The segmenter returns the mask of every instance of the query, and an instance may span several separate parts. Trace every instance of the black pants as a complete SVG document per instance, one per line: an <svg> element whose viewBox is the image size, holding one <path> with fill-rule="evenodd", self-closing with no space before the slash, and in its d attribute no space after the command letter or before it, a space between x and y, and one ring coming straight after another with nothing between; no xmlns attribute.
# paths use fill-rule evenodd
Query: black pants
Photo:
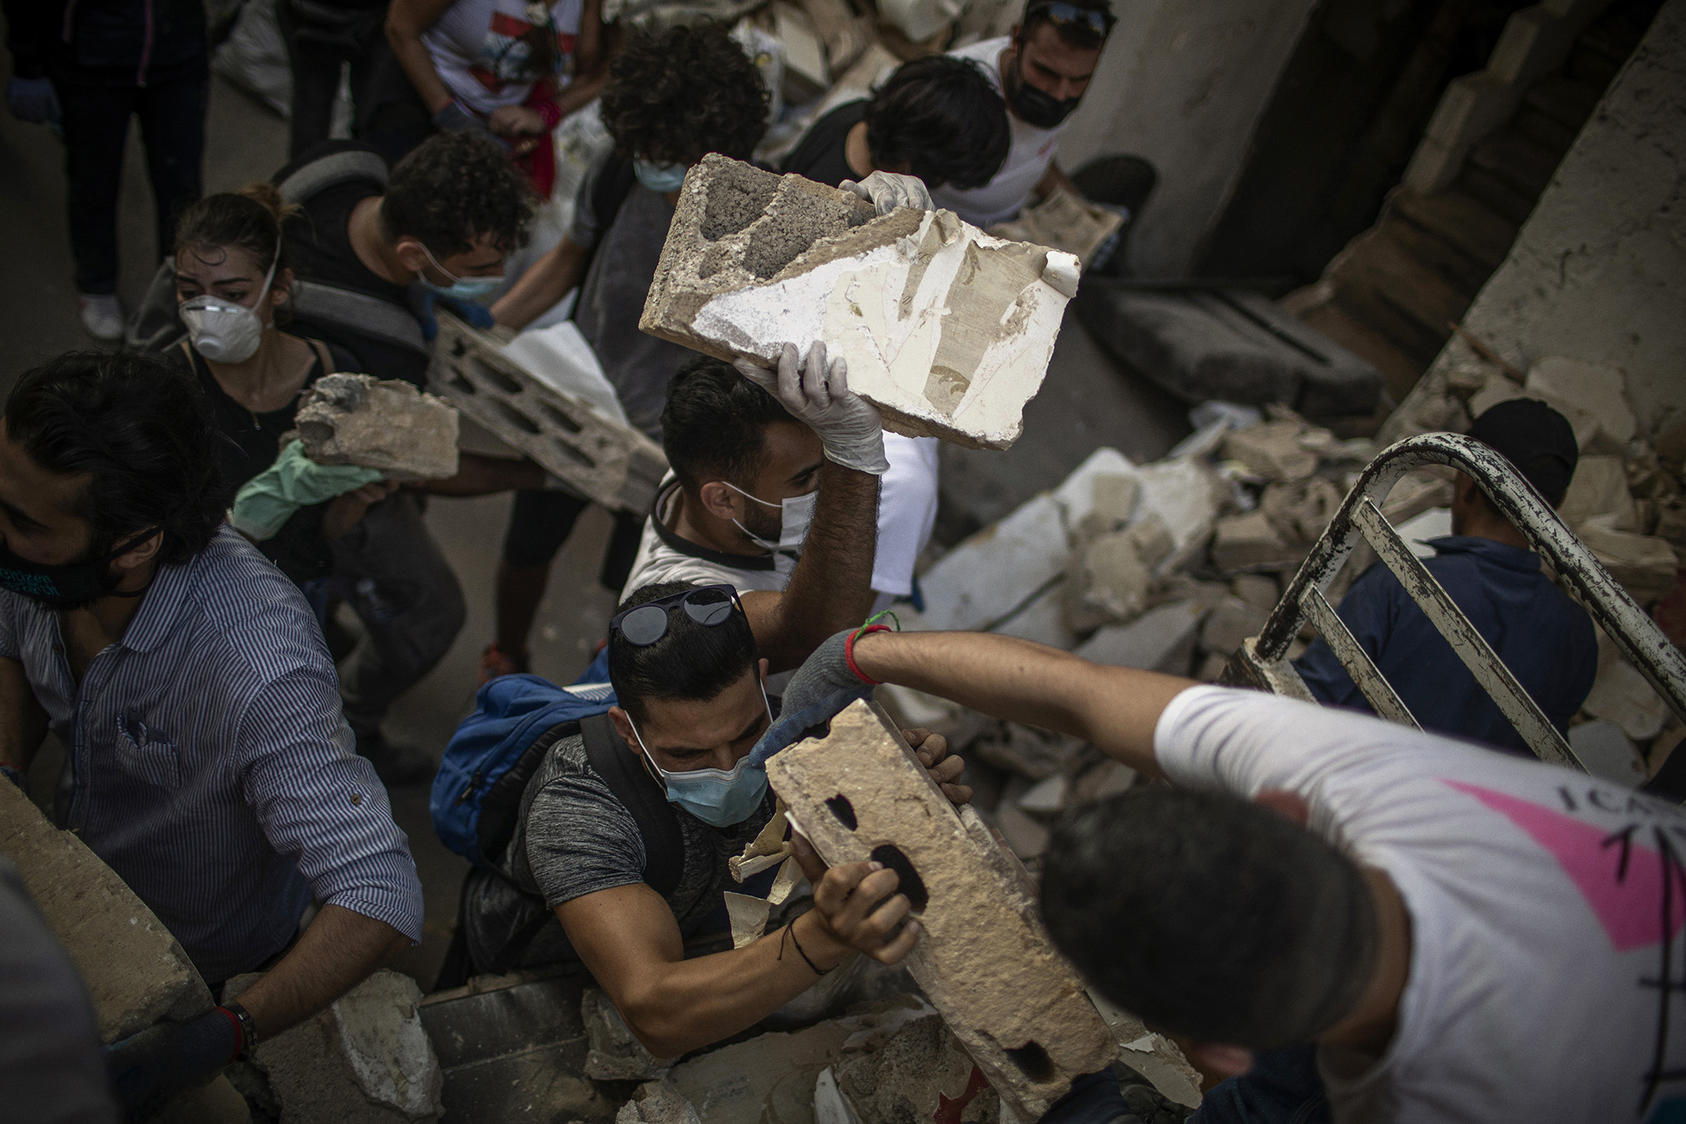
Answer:
<svg viewBox="0 0 1686 1124"><path fill-rule="evenodd" d="M580 514L590 505L590 501L559 490L517 490L503 546L502 562L510 566L520 568L548 566L569 536ZM614 525L599 574L600 585L618 595L631 570L641 539L644 518L627 512L616 512Z"/></svg>
<svg viewBox="0 0 1686 1124"><path fill-rule="evenodd" d="M292 79L290 162L329 138L334 104L343 67L349 66L349 85L353 108L352 135L377 151L392 165L430 133L429 115L399 64L384 35L385 6L332 5L323 0L294 4L293 0L280 0L276 7L279 28L287 45Z"/></svg>
<svg viewBox="0 0 1686 1124"><path fill-rule="evenodd" d="M173 251L174 227L184 209L200 198L209 82L207 59L152 70L141 85L134 71L63 66L51 75L61 103L66 158L68 218L78 291L91 294L114 294L118 275L117 205L130 117L138 118L154 198L159 258Z"/></svg>

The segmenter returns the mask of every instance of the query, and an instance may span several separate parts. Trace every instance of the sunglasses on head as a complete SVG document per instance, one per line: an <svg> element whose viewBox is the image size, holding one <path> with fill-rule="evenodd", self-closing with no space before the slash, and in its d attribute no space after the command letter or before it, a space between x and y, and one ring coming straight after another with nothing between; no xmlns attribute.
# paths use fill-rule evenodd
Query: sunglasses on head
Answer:
<svg viewBox="0 0 1686 1124"><path fill-rule="evenodd" d="M1100 9L1080 7L1064 0L1041 0L1031 4L1026 8L1022 22L1027 23L1037 17L1043 18L1058 28L1084 29L1098 37L1106 38L1114 21L1111 13Z"/></svg>
<svg viewBox="0 0 1686 1124"><path fill-rule="evenodd" d="M654 645L669 632L670 612L675 608L681 608L690 620L705 627L716 626L726 621L734 611L744 613L736 589L724 583L698 587L642 604L616 614L609 623L610 637L618 635L628 643L640 647Z"/></svg>

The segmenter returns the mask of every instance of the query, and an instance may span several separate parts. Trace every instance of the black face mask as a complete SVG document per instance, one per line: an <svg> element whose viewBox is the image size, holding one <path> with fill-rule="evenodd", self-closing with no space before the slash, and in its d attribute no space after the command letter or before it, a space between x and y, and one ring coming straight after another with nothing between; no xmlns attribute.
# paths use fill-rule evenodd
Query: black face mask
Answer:
<svg viewBox="0 0 1686 1124"><path fill-rule="evenodd" d="M1081 100L1081 96L1060 100L1025 82L1020 73L1022 55L1015 59L1015 65L1009 73L1006 88L1006 100L1014 113L1031 126L1046 129L1058 126L1076 109Z"/></svg>
<svg viewBox="0 0 1686 1124"><path fill-rule="evenodd" d="M102 555L69 563L46 565L28 561L15 554L8 544L0 543L0 588L26 596L52 609L63 610L79 608L111 593L121 578L111 570L110 562L157 532L159 528L150 528Z"/></svg>

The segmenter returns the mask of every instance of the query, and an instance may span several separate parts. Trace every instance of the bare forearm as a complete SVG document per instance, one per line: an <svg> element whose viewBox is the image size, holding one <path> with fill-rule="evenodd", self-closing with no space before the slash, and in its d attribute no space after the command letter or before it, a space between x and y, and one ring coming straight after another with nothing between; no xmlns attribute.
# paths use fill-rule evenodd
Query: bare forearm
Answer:
<svg viewBox="0 0 1686 1124"><path fill-rule="evenodd" d="M820 471L819 498L802 556L778 602L772 641L762 648L775 671L797 666L831 634L861 622L871 610L874 599L871 582L876 547L879 477L826 462Z"/></svg>
<svg viewBox="0 0 1686 1124"><path fill-rule="evenodd" d="M1136 669L1098 665L1059 650L1017 638L981 633L914 632L900 633L879 632L860 637L852 649L857 664L868 677L942 696L987 714L1080 737L1133 768L1157 776L1158 770L1153 753L1153 731L1166 704L1193 681Z"/></svg>
<svg viewBox="0 0 1686 1124"><path fill-rule="evenodd" d="M238 998L255 1023L261 1041L305 1020L334 1001L409 944L406 936L384 923L332 904L324 906L285 957Z"/></svg>
<svg viewBox="0 0 1686 1124"><path fill-rule="evenodd" d="M524 328L540 315L554 306L578 285L585 259L585 250L571 239L566 237L526 270L509 291L490 306L495 323L519 330Z"/></svg>
<svg viewBox="0 0 1686 1124"><path fill-rule="evenodd" d="M611 996L631 1027L651 1053L663 1058L676 1057L722 1040L747 1029L814 984L819 978L797 950L796 941L821 970L836 966L852 953L824 932L817 916L805 915L796 921L794 939L781 927L748 946L730 951L668 964L647 986L628 996Z"/></svg>
<svg viewBox="0 0 1686 1124"><path fill-rule="evenodd" d="M568 85L558 96L555 103L561 114L565 117L583 107L598 95L606 84L607 76L607 67L600 67L593 72L581 75Z"/></svg>
<svg viewBox="0 0 1686 1124"><path fill-rule="evenodd" d="M45 713L35 698L19 661L0 658L0 763L25 773L46 734L47 722Z"/></svg>
<svg viewBox="0 0 1686 1124"><path fill-rule="evenodd" d="M386 36L404 72L431 113L436 113L451 102L452 95L439 76L428 51L420 36L423 31L437 21L439 15L451 0L438 5L437 0L396 0L390 7L385 28Z"/></svg>
<svg viewBox="0 0 1686 1124"><path fill-rule="evenodd" d="M519 489L536 489L544 487L547 477L545 470L530 460L463 452L459 457L459 472L448 479L421 482L411 486L416 490L431 494L459 497L472 497Z"/></svg>

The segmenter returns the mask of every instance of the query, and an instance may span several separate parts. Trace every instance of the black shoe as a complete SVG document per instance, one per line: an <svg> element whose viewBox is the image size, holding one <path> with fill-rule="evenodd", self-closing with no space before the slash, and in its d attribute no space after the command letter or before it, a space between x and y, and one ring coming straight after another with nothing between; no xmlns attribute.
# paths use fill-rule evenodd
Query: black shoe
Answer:
<svg viewBox="0 0 1686 1124"><path fill-rule="evenodd" d="M390 741L377 729L370 731L355 731L358 753L370 761L383 782L390 787L406 786L431 782L437 771L439 763L433 756L417 746Z"/></svg>

